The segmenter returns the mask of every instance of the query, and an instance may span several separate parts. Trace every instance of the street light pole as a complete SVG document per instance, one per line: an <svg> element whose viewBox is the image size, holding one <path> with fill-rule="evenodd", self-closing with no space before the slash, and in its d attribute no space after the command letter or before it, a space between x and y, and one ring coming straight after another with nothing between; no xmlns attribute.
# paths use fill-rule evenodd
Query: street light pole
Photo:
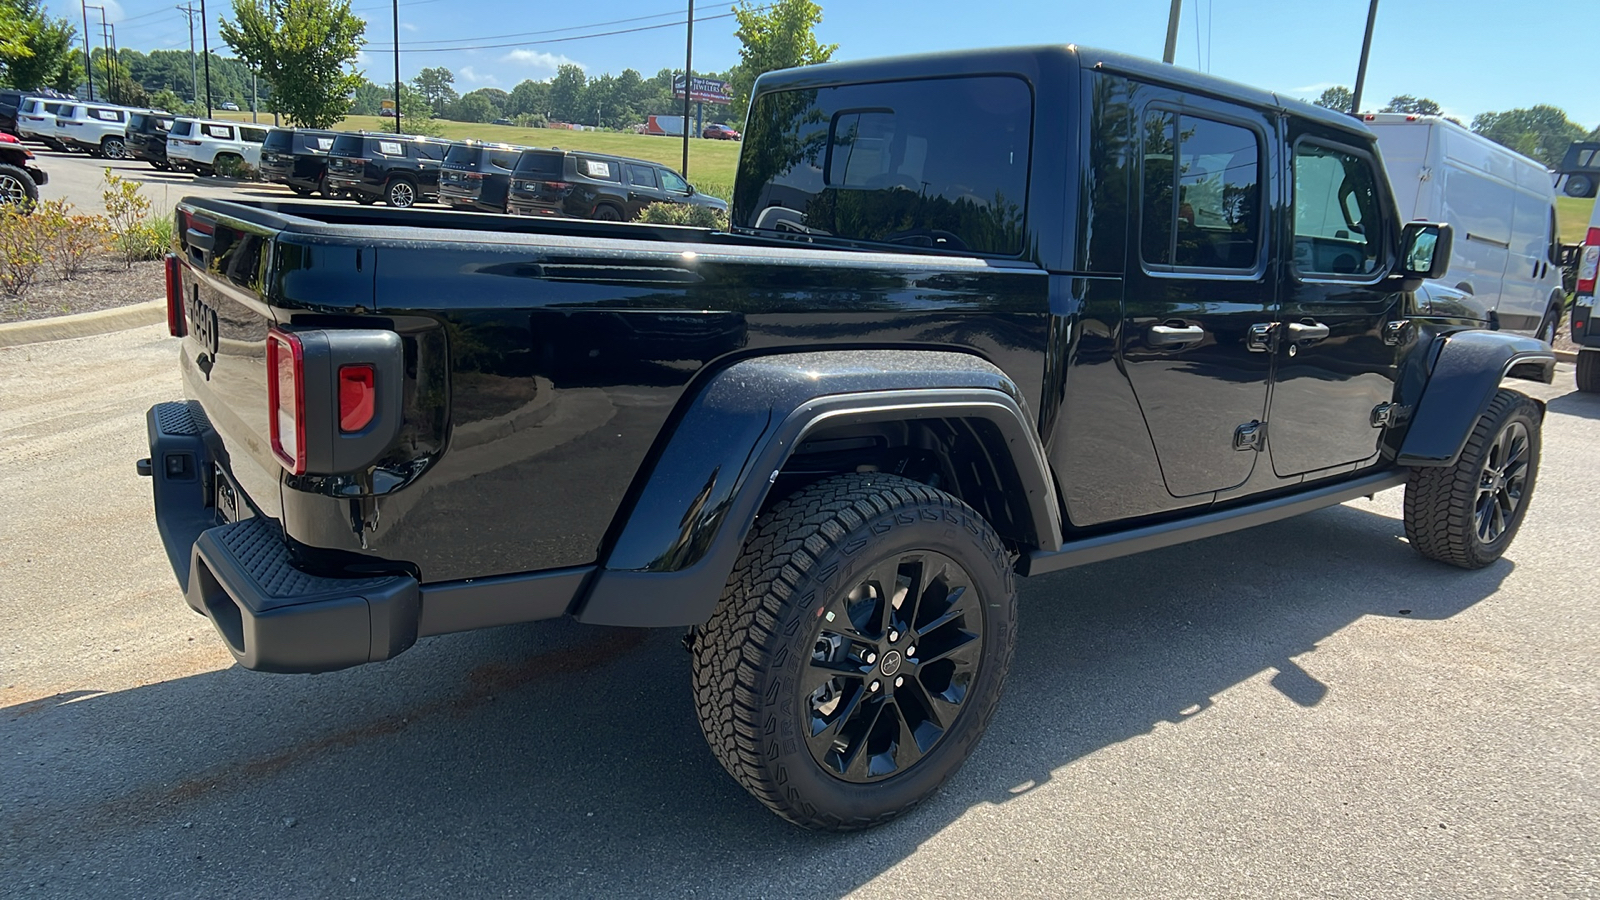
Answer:
<svg viewBox="0 0 1600 900"><path fill-rule="evenodd" d="M191 57L191 102L198 103L199 89L198 62L195 50L194 31L193 26L194 18L197 13L191 2L175 8L185 15L188 26Z"/></svg>
<svg viewBox="0 0 1600 900"><path fill-rule="evenodd" d="M1359 115L1362 95L1370 51L1378 5L1378 0L1370 0L1369 11L1367 19L1364 38L1355 85L1352 95L1352 105L1350 111L1351 115Z"/></svg>
<svg viewBox="0 0 1600 900"><path fill-rule="evenodd" d="M95 99L94 95L91 46L89 41L87 11L88 7L84 4L84 0L80 0L80 5L83 18L83 35L87 77L88 81L89 99L92 103Z"/></svg>
<svg viewBox="0 0 1600 900"><path fill-rule="evenodd" d="M692 61L694 0L688 0L686 59L684 74L684 98L682 122L683 133L682 174L686 180L689 176L689 168L690 134L689 119L692 90Z"/></svg>
<svg viewBox="0 0 1600 900"><path fill-rule="evenodd" d="M397 135L402 133L400 54L400 37L398 17L398 0L393 0L394 58L395 110L395 130Z"/></svg>
<svg viewBox="0 0 1600 900"><path fill-rule="evenodd" d="M1179 26L1182 0L1172 0L1170 9L1168 26L1163 56L1163 63L1173 65Z"/></svg>

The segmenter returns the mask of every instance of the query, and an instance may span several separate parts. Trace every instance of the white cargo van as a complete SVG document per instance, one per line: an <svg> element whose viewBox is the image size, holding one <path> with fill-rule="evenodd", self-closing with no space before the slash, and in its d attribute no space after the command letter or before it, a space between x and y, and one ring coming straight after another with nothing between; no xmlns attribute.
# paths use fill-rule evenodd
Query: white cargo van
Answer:
<svg viewBox="0 0 1600 900"><path fill-rule="evenodd" d="M1453 226L1456 237L1449 270L1440 283L1463 293L1469 308L1493 327L1530 333L1548 341L1554 337L1565 304L1558 255L1554 188L1551 173L1543 165L1440 117L1378 112L1361 116L1378 138L1379 148L1400 207L1400 220L1447 222Z"/></svg>

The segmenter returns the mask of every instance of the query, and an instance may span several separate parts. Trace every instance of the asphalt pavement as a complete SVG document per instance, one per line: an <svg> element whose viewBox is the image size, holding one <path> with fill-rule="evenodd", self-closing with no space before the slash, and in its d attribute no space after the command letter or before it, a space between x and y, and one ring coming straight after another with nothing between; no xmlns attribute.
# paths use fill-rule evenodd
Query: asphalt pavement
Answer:
<svg viewBox="0 0 1600 900"><path fill-rule="evenodd" d="M1600 897L1599 596L1592 573L1600 505L1600 397L1573 393L1571 366L1529 392L1549 402L1539 483L1520 539L1497 565L1467 573L1419 559L1404 542L1398 491L1248 531L1023 582L1018 655L999 713L974 756L941 793L901 820L864 834L811 835L770 816L718 768L693 722L687 663L676 633L612 630L555 622L426 639L395 660L320 676L269 676L235 668L209 624L185 607L153 526L149 485L135 476L148 405L180 396L173 341L158 327L0 351L0 704L0 896L9 897L1288 897Z"/></svg>
<svg viewBox="0 0 1600 900"><path fill-rule="evenodd" d="M157 170L145 161L96 159L83 153L53 151L36 144L29 144L38 164L47 174L49 181L40 188L40 199L45 201L64 198L80 209L93 213L103 213L104 172L108 168L120 176L141 183L143 194L151 200L153 214L168 215L181 199L190 195L230 199L289 199L293 196L286 188L276 185L197 177L191 174Z"/></svg>

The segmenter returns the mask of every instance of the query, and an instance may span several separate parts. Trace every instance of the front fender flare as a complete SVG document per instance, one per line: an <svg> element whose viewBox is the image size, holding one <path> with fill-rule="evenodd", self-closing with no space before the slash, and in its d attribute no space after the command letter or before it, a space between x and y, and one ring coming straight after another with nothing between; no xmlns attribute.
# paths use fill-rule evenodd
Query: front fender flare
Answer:
<svg viewBox="0 0 1600 900"><path fill-rule="evenodd" d="M1445 336L1423 392L1411 419L1396 460L1399 465L1411 467L1441 467L1455 464L1480 417L1484 414L1504 379L1510 377L1552 383L1556 358L1551 347L1535 339L1509 333L1473 330L1458 332Z"/></svg>
<svg viewBox="0 0 1600 900"><path fill-rule="evenodd" d="M575 617L584 623L652 627L695 625L710 617L773 480L796 445L819 427L874 421L937 418L979 419L992 424L1004 440L1026 500L1038 546L1053 549L1061 545L1057 500L1040 441L1017 388L1002 371L976 356L939 351L838 351L768 356L737 363L712 378L690 404L637 482L584 598L575 605Z"/></svg>

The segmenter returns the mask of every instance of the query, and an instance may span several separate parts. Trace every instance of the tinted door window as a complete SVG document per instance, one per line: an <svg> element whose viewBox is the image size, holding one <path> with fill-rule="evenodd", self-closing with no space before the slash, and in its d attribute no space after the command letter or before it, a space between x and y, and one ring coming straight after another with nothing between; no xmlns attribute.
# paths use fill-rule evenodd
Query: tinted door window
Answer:
<svg viewBox="0 0 1600 900"><path fill-rule="evenodd" d="M686 181L675 173L668 170L660 170L660 175L664 189L669 192L687 195L691 191Z"/></svg>
<svg viewBox="0 0 1600 900"><path fill-rule="evenodd" d="M1294 149L1294 241L1296 270L1304 274L1369 277L1383 268L1381 222L1377 198L1375 173L1370 160L1343 150L1304 141Z"/></svg>
<svg viewBox="0 0 1600 900"><path fill-rule="evenodd" d="M758 100L749 117L750 146L763 149L741 155L734 207L734 224L763 231L796 232L915 247L1002 254L1020 253L1023 246L1033 95L1025 81L1007 75L859 85L771 93Z"/></svg>
<svg viewBox="0 0 1600 900"><path fill-rule="evenodd" d="M658 188L655 169L647 166L628 165L627 169L629 182L636 187L654 189Z"/></svg>
<svg viewBox="0 0 1600 900"><path fill-rule="evenodd" d="M232 140L234 137L234 130L232 126L213 124L206 124L202 126L202 135L219 140Z"/></svg>
<svg viewBox="0 0 1600 900"><path fill-rule="evenodd" d="M245 127L241 127L240 131L242 140L249 142L262 143L265 139L267 134L266 130L257 128Z"/></svg>
<svg viewBox="0 0 1600 900"><path fill-rule="evenodd" d="M1235 125L1154 109L1147 114L1144 150L1142 257L1154 267L1253 270L1257 267L1261 242L1261 180L1259 139L1255 131Z"/></svg>

